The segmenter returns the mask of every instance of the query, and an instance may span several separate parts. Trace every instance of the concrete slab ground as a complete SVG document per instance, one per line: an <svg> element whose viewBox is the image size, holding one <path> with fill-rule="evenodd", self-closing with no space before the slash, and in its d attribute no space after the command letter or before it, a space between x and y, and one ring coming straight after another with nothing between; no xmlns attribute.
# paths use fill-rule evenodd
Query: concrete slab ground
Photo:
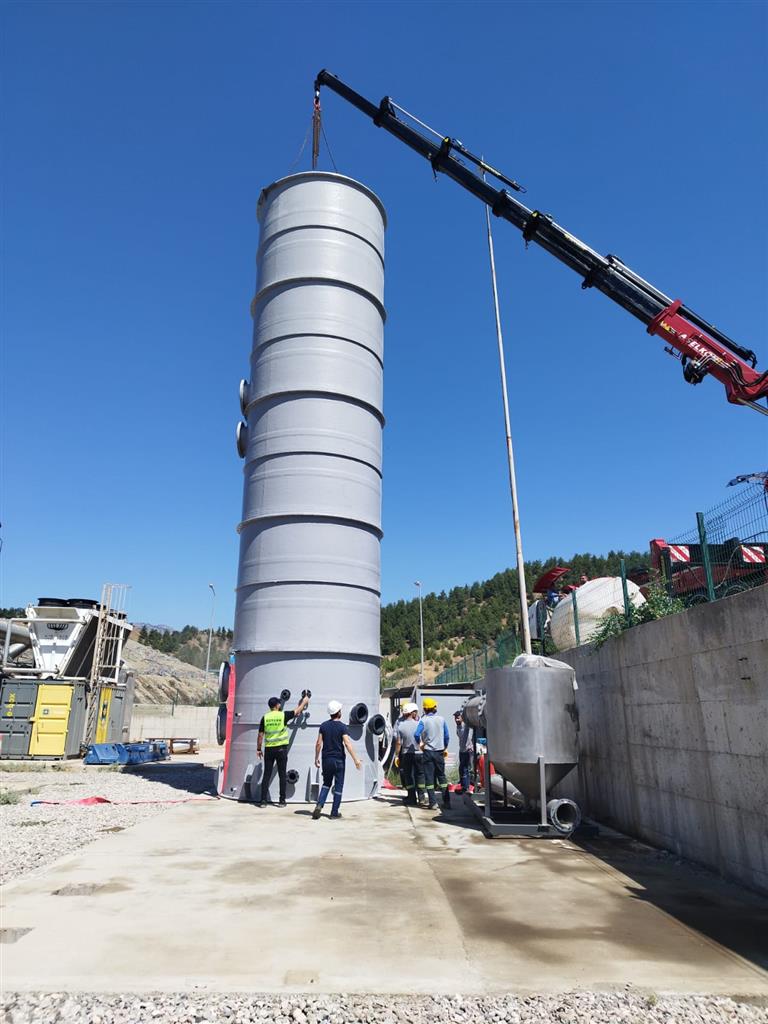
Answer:
<svg viewBox="0 0 768 1024"><path fill-rule="evenodd" d="M307 808L265 809L223 801L185 804L89 846L36 875L7 885L3 892L3 984L7 991L301 991L373 993L423 991L426 984L431 993L555 992L576 989L612 989L632 985L657 992L706 993L768 998L767 954L768 902L705 874L681 868L635 844L599 837L582 846L562 841L484 840L464 809L433 816L389 797L344 807L344 819L312 821Z"/></svg>

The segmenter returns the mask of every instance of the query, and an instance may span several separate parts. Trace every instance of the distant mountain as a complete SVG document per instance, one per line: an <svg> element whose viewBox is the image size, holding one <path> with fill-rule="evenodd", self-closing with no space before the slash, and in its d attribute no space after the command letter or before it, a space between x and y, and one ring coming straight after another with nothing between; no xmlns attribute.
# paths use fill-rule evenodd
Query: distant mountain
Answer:
<svg viewBox="0 0 768 1024"><path fill-rule="evenodd" d="M149 632L155 632L163 634L174 632L173 627L166 625L158 625L139 621L135 621L132 623L136 629L139 630L145 629Z"/></svg>

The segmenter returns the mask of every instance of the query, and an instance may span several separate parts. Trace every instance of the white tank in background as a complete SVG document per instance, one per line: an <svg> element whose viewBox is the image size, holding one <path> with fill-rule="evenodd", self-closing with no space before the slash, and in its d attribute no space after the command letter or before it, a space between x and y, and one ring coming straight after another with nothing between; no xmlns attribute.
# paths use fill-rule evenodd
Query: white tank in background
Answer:
<svg viewBox="0 0 768 1024"><path fill-rule="evenodd" d="M586 582L575 591L579 629L579 642L583 644L589 642L596 632L603 617L613 612L624 612L622 581L620 577L603 577ZM559 602L552 612L550 628L552 639L558 650L566 650L577 645L576 631L574 617L574 601L573 593ZM638 586L631 581L627 581L627 587L630 600L635 607L639 607L646 602Z"/></svg>

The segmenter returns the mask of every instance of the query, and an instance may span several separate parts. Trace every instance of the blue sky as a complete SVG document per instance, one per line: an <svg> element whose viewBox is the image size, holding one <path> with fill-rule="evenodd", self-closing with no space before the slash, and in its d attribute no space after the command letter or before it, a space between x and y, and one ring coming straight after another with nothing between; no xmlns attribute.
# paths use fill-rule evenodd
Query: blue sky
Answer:
<svg viewBox="0 0 768 1024"><path fill-rule="evenodd" d="M309 122L314 74L326 66L372 100L386 94L528 185L526 200L602 252L614 252L638 272L756 351L768 369L768 42L765 4L97 3L6 3L3 8L3 410L1 604L22 604L42 594L96 595L104 579L132 584L130 611L137 620L207 623L211 580L218 590L217 622L232 622L242 475L234 444L238 380L247 375L257 232L255 208L260 188L290 171L308 168L309 152L292 168ZM695 389L644 327L533 245L527 252L513 227L497 222L495 233L526 557L646 546L649 537L679 534L697 512L721 500L732 475L766 468L768 420L726 404L722 387L711 378ZM325 93L324 124L338 169L372 186L388 209L383 600L411 597L418 577L428 592L484 578L514 563L514 552L482 206L340 100Z"/></svg>

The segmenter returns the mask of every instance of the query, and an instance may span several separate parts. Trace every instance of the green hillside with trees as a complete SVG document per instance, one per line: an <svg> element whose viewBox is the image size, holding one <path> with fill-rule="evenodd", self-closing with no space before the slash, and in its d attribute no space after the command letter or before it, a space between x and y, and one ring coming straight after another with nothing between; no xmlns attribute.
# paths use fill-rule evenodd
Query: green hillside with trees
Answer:
<svg viewBox="0 0 768 1024"><path fill-rule="evenodd" d="M182 630L158 629L144 624L137 638L140 643L166 654L172 655L180 660L204 670L206 663L208 639L208 630L195 627L191 625L185 625ZM233 631L222 626L214 629L212 637L210 663L211 667L217 668L220 662L228 659L233 637Z"/></svg>
<svg viewBox="0 0 768 1024"><path fill-rule="evenodd" d="M487 580L453 588L448 592L426 594L423 599L425 659L431 669L429 676L450 666L455 660L492 642L503 632L519 626L519 605L517 569L506 569ZM418 597L408 601L402 600L383 606L381 615L382 675L418 667L420 658ZM625 558L627 569L647 562L647 554L634 551L611 551L605 556L578 554L568 559L556 557L526 563L526 580L529 590L537 578L548 569L558 565L570 567L570 571L562 583L576 583L582 574L592 578L620 575L620 559Z"/></svg>

